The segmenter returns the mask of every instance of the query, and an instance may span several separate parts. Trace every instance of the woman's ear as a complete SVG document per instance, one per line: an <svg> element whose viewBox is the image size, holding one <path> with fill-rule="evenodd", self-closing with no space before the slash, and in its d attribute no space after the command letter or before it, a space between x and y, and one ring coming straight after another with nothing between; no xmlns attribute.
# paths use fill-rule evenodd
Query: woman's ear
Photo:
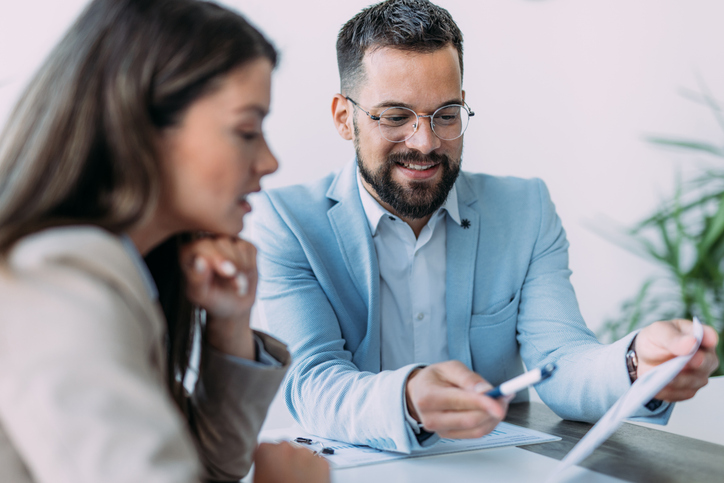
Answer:
<svg viewBox="0 0 724 483"><path fill-rule="evenodd" d="M331 109L332 111L333 121L338 132L343 139L348 140L354 140L354 131L353 118L354 114L352 104L341 94L336 94L333 99Z"/></svg>

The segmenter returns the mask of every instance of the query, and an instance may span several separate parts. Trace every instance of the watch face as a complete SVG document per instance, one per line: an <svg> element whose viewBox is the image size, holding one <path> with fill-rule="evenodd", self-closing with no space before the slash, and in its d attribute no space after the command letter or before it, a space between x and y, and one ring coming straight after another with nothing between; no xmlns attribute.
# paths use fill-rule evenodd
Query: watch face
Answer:
<svg viewBox="0 0 724 483"><path fill-rule="evenodd" d="M632 383L637 379L637 371L638 361L636 352L632 349L626 353L626 363L628 372Z"/></svg>
<svg viewBox="0 0 724 483"><path fill-rule="evenodd" d="M632 366L633 369L637 369L638 363L637 355L635 351L636 350L629 350L626 355L627 364L631 366Z"/></svg>

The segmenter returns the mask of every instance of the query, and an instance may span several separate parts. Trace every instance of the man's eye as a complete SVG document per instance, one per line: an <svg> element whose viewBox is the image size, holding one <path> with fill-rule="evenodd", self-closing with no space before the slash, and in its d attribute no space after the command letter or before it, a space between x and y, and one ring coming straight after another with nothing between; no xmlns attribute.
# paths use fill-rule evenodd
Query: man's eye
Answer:
<svg viewBox="0 0 724 483"><path fill-rule="evenodd" d="M455 115L437 115L439 116L435 116L434 121L437 125L452 125L458 123L459 119L459 116Z"/></svg>
<svg viewBox="0 0 724 483"><path fill-rule="evenodd" d="M410 120L410 116L402 115L398 115L396 116L385 116L381 118L381 121L386 124L395 125L400 125L404 124Z"/></svg>

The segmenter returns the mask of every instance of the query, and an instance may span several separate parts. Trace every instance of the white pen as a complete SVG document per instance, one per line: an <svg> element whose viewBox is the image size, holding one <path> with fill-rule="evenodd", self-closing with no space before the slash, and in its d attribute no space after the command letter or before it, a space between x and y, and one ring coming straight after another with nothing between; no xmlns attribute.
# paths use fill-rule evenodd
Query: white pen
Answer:
<svg viewBox="0 0 724 483"><path fill-rule="evenodd" d="M503 383L484 394L492 398L497 398L517 393L519 391L533 385L537 384L551 376L556 367L552 362L543 367L534 369Z"/></svg>

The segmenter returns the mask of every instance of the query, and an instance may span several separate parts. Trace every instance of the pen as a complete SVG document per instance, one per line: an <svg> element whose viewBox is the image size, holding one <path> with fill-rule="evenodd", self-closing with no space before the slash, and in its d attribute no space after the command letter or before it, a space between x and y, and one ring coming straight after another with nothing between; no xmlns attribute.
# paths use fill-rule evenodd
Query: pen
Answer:
<svg viewBox="0 0 724 483"><path fill-rule="evenodd" d="M534 369L503 383L484 394L492 398L497 398L517 393L519 391L533 385L537 384L551 376L556 367L552 362L543 367Z"/></svg>
<svg viewBox="0 0 724 483"><path fill-rule="evenodd" d="M314 451L314 454L319 454L330 455L335 454L334 449L325 447L321 442L313 442L312 439L303 437L297 437L292 442L301 445L308 445L312 446L317 445L321 446L321 449L317 451Z"/></svg>

